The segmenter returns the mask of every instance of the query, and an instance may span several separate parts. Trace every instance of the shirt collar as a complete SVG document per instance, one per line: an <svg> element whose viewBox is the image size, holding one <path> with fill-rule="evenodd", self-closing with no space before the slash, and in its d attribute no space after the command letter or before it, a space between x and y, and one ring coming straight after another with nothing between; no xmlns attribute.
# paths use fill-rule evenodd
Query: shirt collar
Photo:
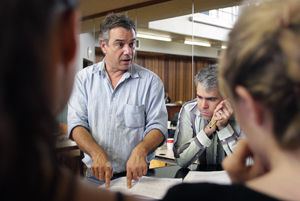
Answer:
<svg viewBox="0 0 300 201"><path fill-rule="evenodd" d="M104 59L100 62L97 64L96 65L93 71L93 73L97 73L98 72L104 77L106 76L107 72L105 68L105 56ZM126 79L130 77L131 76L133 78L138 78L139 76L139 74L137 72L136 67L134 63L132 63L129 69L125 72L124 77Z"/></svg>

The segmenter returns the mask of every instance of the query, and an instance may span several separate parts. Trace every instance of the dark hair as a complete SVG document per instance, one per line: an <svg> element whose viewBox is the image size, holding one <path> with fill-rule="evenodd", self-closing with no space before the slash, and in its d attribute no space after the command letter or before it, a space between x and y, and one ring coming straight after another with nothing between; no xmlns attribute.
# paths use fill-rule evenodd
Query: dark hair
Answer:
<svg viewBox="0 0 300 201"><path fill-rule="evenodd" d="M136 27L134 21L133 21L127 16L121 14L117 14L111 13L101 22L100 27L99 39L101 42L101 40L105 41L106 45L108 45L109 37L110 30L114 28L115 27L122 27L128 30L129 30L133 29L136 34Z"/></svg>
<svg viewBox="0 0 300 201"><path fill-rule="evenodd" d="M53 152L54 139L53 135L57 124L47 101L48 89L45 79L50 68L50 62L47 56L49 52L49 34L54 20L57 15L63 11L68 12L78 5L76 0L1 0L0 3L0 117L0 157L1 159L0 170L1 191L0 200L50 200L55 198L50 196L52 186L46 186L46 174L44 170L45 162L49 162L49 168L55 167L56 162ZM55 179L51 177L53 185Z"/></svg>

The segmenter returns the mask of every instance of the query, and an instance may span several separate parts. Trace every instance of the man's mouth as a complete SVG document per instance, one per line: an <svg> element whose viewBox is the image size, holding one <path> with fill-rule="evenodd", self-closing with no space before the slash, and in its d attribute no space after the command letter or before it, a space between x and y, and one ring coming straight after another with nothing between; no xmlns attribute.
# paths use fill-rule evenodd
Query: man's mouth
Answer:
<svg viewBox="0 0 300 201"><path fill-rule="evenodd" d="M205 116L210 116L212 114L205 112L201 111L201 114Z"/></svg>

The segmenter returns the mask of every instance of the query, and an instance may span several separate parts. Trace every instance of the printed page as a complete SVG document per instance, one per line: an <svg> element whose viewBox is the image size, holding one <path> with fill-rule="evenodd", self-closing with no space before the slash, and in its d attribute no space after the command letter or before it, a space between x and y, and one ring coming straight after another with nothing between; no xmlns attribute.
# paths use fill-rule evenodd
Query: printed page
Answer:
<svg viewBox="0 0 300 201"><path fill-rule="evenodd" d="M124 194L126 194L131 195L133 191L133 189L138 182L139 181L132 180L132 188L130 189L127 188L127 178L125 177L121 177L116 179L115 179L110 182L110 187L106 189L108 189L114 191L118 191ZM105 185L105 184L98 186L101 188L106 188Z"/></svg>
<svg viewBox="0 0 300 201"><path fill-rule="evenodd" d="M160 178L150 177L142 176L144 177L140 178L138 183L133 190L132 194L135 195L143 196L155 199L162 199L168 190L168 189L177 184L183 183L181 178L177 179L173 178Z"/></svg>
<svg viewBox="0 0 300 201"><path fill-rule="evenodd" d="M184 179L183 182L186 183L193 183L206 182L211 183L228 185L231 184L231 181L229 176L227 172L225 171L218 171L208 172L194 171L190 171Z"/></svg>

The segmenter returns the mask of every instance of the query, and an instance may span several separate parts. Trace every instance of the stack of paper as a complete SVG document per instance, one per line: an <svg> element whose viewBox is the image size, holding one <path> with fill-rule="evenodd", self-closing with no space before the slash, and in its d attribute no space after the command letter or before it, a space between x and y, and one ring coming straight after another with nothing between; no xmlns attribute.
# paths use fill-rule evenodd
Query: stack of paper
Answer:
<svg viewBox="0 0 300 201"><path fill-rule="evenodd" d="M206 182L211 183L228 185L231 184L231 181L229 176L227 172L225 171L219 171L207 172L193 171L189 171L189 172L186 176L183 181L185 183L195 183Z"/></svg>

